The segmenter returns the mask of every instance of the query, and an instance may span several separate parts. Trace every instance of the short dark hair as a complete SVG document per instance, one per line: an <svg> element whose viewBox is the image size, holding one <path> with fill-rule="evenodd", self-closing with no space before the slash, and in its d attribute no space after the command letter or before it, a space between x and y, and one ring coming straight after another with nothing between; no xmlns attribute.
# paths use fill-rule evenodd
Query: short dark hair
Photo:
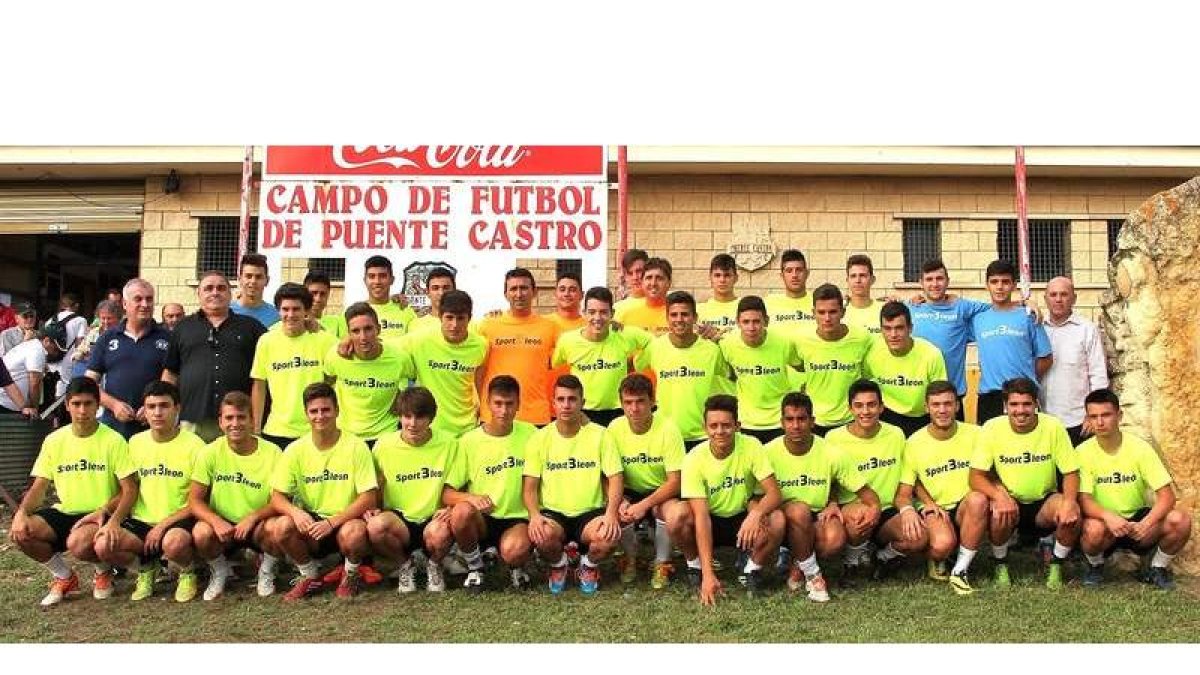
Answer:
<svg viewBox="0 0 1200 675"><path fill-rule="evenodd" d="M218 415L221 408L227 406L232 407L236 410L249 413L252 413L252 402L250 398L246 393L239 391L230 391L223 396L218 407Z"/></svg>
<svg viewBox="0 0 1200 675"><path fill-rule="evenodd" d="M532 273L529 269L521 267L516 267L505 272L504 281L504 289L507 290L509 280L523 278L528 280L532 288L536 289L536 281Z"/></svg>
<svg viewBox="0 0 1200 675"><path fill-rule="evenodd" d="M1002 387L1003 400L1007 402L1011 395L1016 394L1020 394L1032 396L1036 401L1038 394L1038 386L1034 381L1026 377L1017 377L1005 381Z"/></svg>
<svg viewBox="0 0 1200 675"><path fill-rule="evenodd" d="M424 387L416 386L402 390L397 398L397 410L400 415L411 415L417 418L433 419L437 413L437 403L431 391Z"/></svg>
<svg viewBox="0 0 1200 675"><path fill-rule="evenodd" d="M622 255L620 263L623 271L629 271L633 264L639 261L645 262L649 260L649 256L645 250L633 248L628 250Z"/></svg>
<svg viewBox="0 0 1200 675"><path fill-rule="evenodd" d="M565 374L560 376L555 380L554 387L557 388L566 388L578 392L582 398L582 396L584 391L582 382L575 375Z"/></svg>
<svg viewBox="0 0 1200 675"><path fill-rule="evenodd" d="M1006 276L1015 280L1017 277L1015 266L1010 262L1005 260L995 260L988 265L985 272L985 280L995 276Z"/></svg>
<svg viewBox="0 0 1200 675"><path fill-rule="evenodd" d="M653 382L646 376L640 373L631 373L624 378L620 383L618 391L619 395L646 395L650 400L654 400L654 389Z"/></svg>
<svg viewBox="0 0 1200 675"><path fill-rule="evenodd" d="M719 270L736 273L736 261L729 253L720 253L713 256L710 262L709 271L710 273L714 271Z"/></svg>
<svg viewBox="0 0 1200 675"><path fill-rule="evenodd" d="M302 401L305 408L314 400L323 398L327 398L332 400L336 409L338 405L336 392L332 386L324 382L315 382L306 386L302 393Z"/></svg>
<svg viewBox="0 0 1200 675"><path fill-rule="evenodd" d="M364 273L371 268L386 268L389 274L394 276L393 265L391 261L387 257L380 255L374 255L369 257L364 264Z"/></svg>
<svg viewBox="0 0 1200 675"><path fill-rule="evenodd" d="M502 374L495 377L490 380L487 387L487 396L497 395L519 397L520 393L520 385L518 380L510 375L504 375Z"/></svg>
<svg viewBox="0 0 1200 675"><path fill-rule="evenodd" d="M589 299L595 299L607 304L611 309L614 303L612 292L607 287L591 287L585 294L583 303L585 308Z"/></svg>
<svg viewBox="0 0 1200 675"><path fill-rule="evenodd" d="M1089 404L1109 404L1118 410L1120 409L1120 401L1118 395L1110 389L1106 388L1102 388L1090 392L1085 398L1085 406Z"/></svg>
<svg viewBox="0 0 1200 675"><path fill-rule="evenodd" d="M799 249L787 249L781 254L780 259L781 270L787 264L791 262L799 262L804 263L807 267L807 262L804 254Z"/></svg>
<svg viewBox="0 0 1200 675"><path fill-rule="evenodd" d="M934 272L939 270L943 271L947 271L946 266L941 258L931 258L924 262L921 267L921 273L922 275Z"/></svg>
<svg viewBox="0 0 1200 675"><path fill-rule="evenodd" d="M837 300L839 307L844 307L844 300L840 289L835 285L827 283L819 286L812 293L813 302L829 300Z"/></svg>
<svg viewBox="0 0 1200 675"><path fill-rule="evenodd" d="M873 276L874 274L874 270L872 261L870 257L864 254L855 254L848 257L846 264L847 274L853 266L859 265L867 267L869 274Z"/></svg>
<svg viewBox="0 0 1200 675"><path fill-rule="evenodd" d="M880 309L880 316L881 322L894 319L901 316L904 317L908 326L912 327L913 323L910 309L904 303L896 301L889 301Z"/></svg>
<svg viewBox="0 0 1200 675"><path fill-rule="evenodd" d="M694 315L697 311L694 297L690 292L680 290L671 292L666 299L666 307L675 304L687 304Z"/></svg>
<svg viewBox="0 0 1200 675"><path fill-rule="evenodd" d="M957 401L957 389L954 384L947 380L936 380L929 383L926 388L925 394L925 398L928 399L933 396L948 393L953 394Z"/></svg>
<svg viewBox="0 0 1200 675"><path fill-rule="evenodd" d="M301 302L305 310L311 310L313 303L313 296L304 285L298 284L293 282L289 282L281 285L274 295L274 305L278 310L281 306L283 300L297 300Z"/></svg>
<svg viewBox="0 0 1200 675"><path fill-rule="evenodd" d="M347 325L355 318L361 316L368 316L372 319L376 326L380 325L377 313L369 303L360 301L352 304L345 310L344 315Z"/></svg>
<svg viewBox="0 0 1200 675"><path fill-rule="evenodd" d="M750 311L756 311L762 313L765 319L767 313L764 301L760 296L754 295L742 296L738 303L736 312L736 316L740 316L743 312Z"/></svg>
<svg viewBox="0 0 1200 675"><path fill-rule="evenodd" d="M786 408L803 408L811 418L813 414L813 403L811 397L802 392L795 391L787 393L782 399L781 404L781 415Z"/></svg>
<svg viewBox="0 0 1200 675"><path fill-rule="evenodd" d="M440 305L440 309L441 315L449 314L454 315L462 315L471 316L473 309L473 301L469 294L464 291L454 289L445 293L442 297Z"/></svg>
<svg viewBox="0 0 1200 675"><path fill-rule="evenodd" d="M732 414L735 422L738 421L738 402L736 397L728 394L715 394L706 399L704 407L704 419L707 420L707 416L709 412L728 412Z"/></svg>
<svg viewBox="0 0 1200 675"><path fill-rule="evenodd" d="M72 397L80 395L91 395L98 403L100 399L100 391L98 383L94 380L85 376L81 376L71 379L66 389L65 396L65 400L69 401Z"/></svg>
<svg viewBox="0 0 1200 675"><path fill-rule="evenodd" d="M247 266L258 267L263 268L265 273L269 269L266 256L258 253L248 253L243 255L240 261L238 269L240 273L243 268Z"/></svg>
<svg viewBox="0 0 1200 675"><path fill-rule="evenodd" d="M323 270L315 269L309 269L306 274L302 282L306 286L316 283L332 287L332 281L330 275Z"/></svg>
<svg viewBox="0 0 1200 675"><path fill-rule="evenodd" d="M579 274L569 269L565 269L557 273L556 278L556 284L564 280L573 280L578 286L582 287L582 280Z"/></svg>
<svg viewBox="0 0 1200 675"><path fill-rule="evenodd" d="M142 401L152 396L169 396L175 405L179 405L181 401L181 395L177 386L169 382L161 380L151 380L144 388L142 394Z"/></svg>
<svg viewBox="0 0 1200 675"><path fill-rule="evenodd" d="M446 267L442 266L436 266L426 275L426 286L435 278L447 278L456 284L456 275Z"/></svg>
<svg viewBox="0 0 1200 675"><path fill-rule="evenodd" d="M874 393L878 401L882 403L882 392L878 383L868 379L863 378L857 380L850 385L847 397L847 402L852 402L857 395L863 393Z"/></svg>
<svg viewBox="0 0 1200 675"><path fill-rule="evenodd" d="M664 258L658 257L652 257L647 260L643 274L653 269L657 269L663 272L669 281L673 276L673 269L671 263Z"/></svg>

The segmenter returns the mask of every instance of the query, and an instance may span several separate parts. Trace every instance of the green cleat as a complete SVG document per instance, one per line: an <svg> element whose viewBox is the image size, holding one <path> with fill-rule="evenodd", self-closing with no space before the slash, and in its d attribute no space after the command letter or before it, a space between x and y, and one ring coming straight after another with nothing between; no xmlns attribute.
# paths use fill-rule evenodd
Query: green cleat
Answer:
<svg viewBox="0 0 1200 675"><path fill-rule="evenodd" d="M131 601L142 601L152 596L155 579L158 573L158 564L142 567L137 576L134 590L131 596Z"/></svg>
<svg viewBox="0 0 1200 675"><path fill-rule="evenodd" d="M1007 562L997 561L995 565L994 576L994 584L999 587L1007 588L1011 586L1011 582L1008 567L1006 563Z"/></svg>
<svg viewBox="0 0 1200 675"><path fill-rule="evenodd" d="M1062 564L1058 562L1049 563L1046 584L1047 588L1054 590L1058 590L1064 587L1062 573Z"/></svg>
<svg viewBox="0 0 1200 675"><path fill-rule="evenodd" d="M946 581L949 577L949 571L946 561L940 561L928 560L927 569L927 576L931 579L937 581Z"/></svg>
<svg viewBox="0 0 1200 675"><path fill-rule="evenodd" d="M974 590L970 584L966 573L952 574L948 575L949 583L955 593L961 596L973 594Z"/></svg>
<svg viewBox="0 0 1200 675"><path fill-rule="evenodd" d="M180 573L175 592L175 601L182 603L189 602L196 597L198 589L198 585L196 573L192 570L187 570Z"/></svg>

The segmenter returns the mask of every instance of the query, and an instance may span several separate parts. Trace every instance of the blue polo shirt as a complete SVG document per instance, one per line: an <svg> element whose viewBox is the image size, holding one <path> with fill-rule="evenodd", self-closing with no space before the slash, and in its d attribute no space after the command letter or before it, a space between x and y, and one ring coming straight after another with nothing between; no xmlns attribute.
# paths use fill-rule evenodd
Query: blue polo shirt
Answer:
<svg viewBox="0 0 1200 675"><path fill-rule="evenodd" d="M918 304L906 303L910 310L913 322L913 335L930 341L941 351L945 361L948 378L955 386L960 396L966 394L965 363L967 346L971 339L971 322L974 317L990 308L990 304L963 298L955 298L952 302L941 304L926 303Z"/></svg>
<svg viewBox="0 0 1200 675"><path fill-rule="evenodd" d="M135 409L140 408L143 390L149 382L160 379L166 361L170 332L154 321L138 340L125 333L126 325L124 319L118 326L103 333L93 347L87 368L102 375L102 389L111 396L125 402ZM121 423L106 409L100 420L126 437L147 427L139 423Z"/></svg>
<svg viewBox="0 0 1200 675"><path fill-rule="evenodd" d="M247 308L237 301L233 301L230 305L230 310L235 313L256 319L265 328L269 328L276 323L280 321L280 316L276 307L272 304L265 302L257 307L253 308Z"/></svg>
<svg viewBox="0 0 1200 675"><path fill-rule="evenodd" d="M1035 359L1052 355L1052 349L1045 329L1021 305L1005 311L990 307L972 319L972 334L978 348L981 370L980 393L999 391L1007 380L1018 377L1026 377L1038 383L1035 367Z"/></svg>

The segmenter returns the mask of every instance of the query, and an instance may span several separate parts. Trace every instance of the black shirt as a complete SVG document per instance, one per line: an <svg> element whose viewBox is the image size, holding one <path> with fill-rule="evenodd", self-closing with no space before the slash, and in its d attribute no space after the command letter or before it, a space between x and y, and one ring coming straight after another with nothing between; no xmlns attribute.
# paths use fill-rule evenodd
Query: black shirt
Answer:
<svg viewBox="0 0 1200 675"><path fill-rule="evenodd" d="M251 387L250 371L257 342L266 329L256 319L231 312L219 327L214 327L201 310L180 320L170 335L165 368L177 375L182 401L181 419L193 423L215 419L221 398L230 391L240 391L249 394Z"/></svg>

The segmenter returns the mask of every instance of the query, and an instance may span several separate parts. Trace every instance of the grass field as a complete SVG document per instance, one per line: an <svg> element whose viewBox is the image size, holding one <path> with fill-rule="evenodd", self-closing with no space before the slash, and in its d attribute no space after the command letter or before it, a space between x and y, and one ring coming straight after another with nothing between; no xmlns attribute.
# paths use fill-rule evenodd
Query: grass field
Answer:
<svg viewBox="0 0 1200 675"><path fill-rule="evenodd" d="M91 599L85 571L84 594L48 611L37 606L49 575L10 546L5 522L0 545L0 642L595 642L618 643L691 642L803 643L808 642L1194 642L1200 639L1200 600L1195 579L1179 579L1180 589L1168 595L1137 583L1110 566L1108 584L1100 590L1082 589L1075 580L1061 592L1044 589L1036 563L1024 550L1010 554L1014 585L1010 590L993 589L987 579L991 566L983 555L975 566L977 594L960 599L946 585L924 579L924 565L914 561L897 579L855 590L833 590L835 600L821 607L791 594L774 578L765 596L748 600L732 578L726 579L727 596L715 609L703 608L680 582L665 592L651 592L645 573L635 586L622 587L609 567L598 597L585 598L572 586L562 597L551 597L541 582L530 592L492 591L476 598L461 591L452 577L449 592L398 597L391 580L346 603L330 595L288 606L277 597L259 600L248 583L238 583L226 597L214 602L174 603L169 585L160 583L155 598L135 604L128 600L132 579L118 580L116 597L101 604ZM507 575L497 572L488 580L498 588Z"/></svg>

